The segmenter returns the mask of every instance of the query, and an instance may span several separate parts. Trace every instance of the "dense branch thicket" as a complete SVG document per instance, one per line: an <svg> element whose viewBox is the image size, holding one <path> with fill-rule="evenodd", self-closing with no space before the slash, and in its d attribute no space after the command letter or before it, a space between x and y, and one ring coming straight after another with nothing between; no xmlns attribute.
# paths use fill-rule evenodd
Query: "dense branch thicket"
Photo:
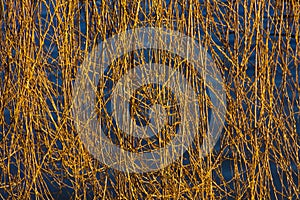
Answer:
<svg viewBox="0 0 300 200"><path fill-rule="evenodd" d="M282 1L232 1L132 0L107 1L103 0L75 0L71 1L59 0L0 0L3 4L0 35L0 198L25 199L31 198L60 199L66 198L87 199L97 198L110 199L251 199L298 199L300 194L299 182L300 178L300 95L300 5L298 0ZM211 55L216 65L222 74L227 96L227 108L226 121L223 134L211 154L204 158L199 158L197 148L193 148L173 164L159 171L140 174L128 174L114 170L97 161L86 149L75 130L71 112L72 86L78 67L97 42L128 29L145 26L161 27L182 32L196 39ZM125 67L135 60L127 54L114 65ZM165 52L157 52L155 56L162 60L172 56Z"/></svg>

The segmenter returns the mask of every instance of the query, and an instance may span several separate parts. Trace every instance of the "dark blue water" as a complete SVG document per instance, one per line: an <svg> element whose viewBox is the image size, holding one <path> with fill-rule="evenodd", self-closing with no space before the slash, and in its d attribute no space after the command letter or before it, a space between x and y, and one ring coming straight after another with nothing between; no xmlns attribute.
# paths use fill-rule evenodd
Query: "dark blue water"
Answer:
<svg viewBox="0 0 300 200"><path fill-rule="evenodd" d="M50 26L44 45L45 51L50 53L47 59L48 63L56 70L47 71L48 79L53 83L53 87L60 95L51 97L62 112L64 106L60 106L64 99L60 86L62 85L63 81L61 70L63 66L59 66L57 59L59 55L57 45L52 42L55 30L53 26ZM300 100L299 94L297 91L298 88L289 87L288 93L278 93L274 91L274 96L278 98L278 103L282 102L282 99L294 101L294 107L292 108L296 122L296 131L299 136L300 132L300 120L299 101L298 103L298 107L296 101ZM47 182L52 193L57 194L56 198L66 199L73 196L73 189L66 187L60 189L52 176L44 175ZM276 190L281 191L287 184L287 178L282 182L278 175L282 170L277 163L270 161L272 176ZM223 178L227 181L233 180L234 176L233 170L234 162L228 159L223 162L221 168ZM288 58L292 61L287 66L291 73L287 81L291 83L294 81L300 83L300 77L296 78L296 73L300 74L300 67L295 64L292 58ZM255 70L254 65L256 57L255 56L257 52L254 50L249 59L249 63L247 65L247 74L254 81ZM208 52L215 50L224 61L224 65L229 69L224 75L224 80L230 80L230 75L229 71L233 67L220 51L215 47ZM278 64L275 83L278 88L281 88L284 78L282 69ZM47 3L50 7L50 13L47 12L46 5L42 4L41 18L49 18L54 7L48 0ZM292 177L294 184L299 185L297 177L298 174L296 161L290 161L290 168L295 172ZM80 23L80 32L84 35L86 34L87 26L84 22L85 17L84 12L83 8ZM248 172L245 166L241 162L239 165L239 171L244 173L241 177L241 179L246 181ZM5 124L11 124L11 115L8 109L4 108ZM204 31L199 25L195 25L195 28L198 32L197 36L201 41L204 35ZM279 36L271 32L270 35L269 48L272 49L273 41L278 40ZM211 32L213 41L218 45L223 46L223 42L219 40L219 38L215 32ZM219 184L222 189L222 182L218 174L214 171L213 173L214 181ZM294 37L289 42L293 52L296 52L297 43ZM140 4L147 14L151 14L146 0ZM116 184L116 179L115 181L113 170L110 170L111 173L108 185L112 185ZM49 21L45 20L40 27L42 31L46 30L49 26ZM236 38L233 32L229 36L229 44L233 45ZM64 178L63 181L66 185L72 187L71 178ZM190 163L189 156L186 152L183 165L186 165ZM81 36L82 46L80 47L83 51L85 47L86 38ZM239 15L244 17L244 6L239 6ZM220 151L221 145L220 140L215 147L214 151L216 152ZM287 116L290 111L287 103L283 109ZM270 19L267 18L267 11L266 16L263 20L263 23L266 27ZM14 174L17 170L15 166L11 163L11 173ZM58 149L62 148L62 141L58 141L56 145ZM251 49L255 49L255 37L253 37ZM0 71L0 80L4 80L4 71ZM178 5L178 14L184 12L182 7ZM58 19L54 16L52 23L58 25ZM230 156L234 153L229 148L225 151ZM99 173L98 172L97 177L100 181L103 177L103 174ZM274 61L280 63L284 62L279 58L274 58ZM0 124L0 132L8 131ZM48 99L48 105L50 109L54 110L53 106ZM236 95L233 90L230 94L234 100ZM140 14L139 17L141 21L145 20L144 15ZM53 112L52 117L57 120L57 116L55 112ZM271 9L269 14L274 15L276 11ZM243 27L244 21L240 18L240 26ZM235 187L233 181L229 184L232 189ZM54 164L59 167L62 163L59 161ZM203 9L203 16L207 15L206 9ZM96 1L96 5L100 8L100 1ZM243 54L238 58L240 63L241 62ZM226 12L226 8L225 6L220 10ZM244 37L243 33L240 33L239 38ZM39 43L39 36L36 37L36 42ZM113 2L109 2L110 6L114 7ZM273 198L274 198L274 191L270 191ZM0 82L0 87L3 88L3 82ZM231 84L230 87L235 88L235 84ZM245 104L243 109L247 110L247 105ZM112 189L111 193L116 196L116 194ZM92 197L94 193L87 194ZM0 140L2 140L2 134L0 134ZM249 159L251 159L251 153L249 153ZM8 180L1 180L2 183ZM249 22L253 25L253 20ZM169 0L165 3L170 4ZM295 30L294 35L296 32L296 27L294 27ZM188 16L188 12L184 13ZM176 22L174 25L176 30ZM55 126L53 125L53 129L55 130ZM194 186L192 182L190 186ZM6 196L9 194L4 194L2 195ZM3 192L0 188L1 194Z"/></svg>

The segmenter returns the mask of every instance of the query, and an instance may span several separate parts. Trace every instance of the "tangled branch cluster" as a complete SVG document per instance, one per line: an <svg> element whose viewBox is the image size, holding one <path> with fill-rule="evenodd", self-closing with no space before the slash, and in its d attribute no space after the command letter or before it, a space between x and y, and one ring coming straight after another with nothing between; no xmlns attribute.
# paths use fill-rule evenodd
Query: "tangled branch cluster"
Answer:
<svg viewBox="0 0 300 200"><path fill-rule="evenodd" d="M300 194L300 137L300 4L297 0L281 1L230 1L134 0L107 1L103 0L84 1L46 0L0 0L3 4L0 24L0 198L25 199L31 198L52 199L74 198L81 199L216 199L298 199ZM158 171L140 174L118 172L99 162L87 151L75 130L71 113L72 97L72 86L78 67L92 48L101 40L128 29L145 26L161 27L182 32L195 39L209 52L223 77L227 95L227 108L226 121L221 138L210 155L200 160L196 146L171 165ZM129 65L133 60L129 55L124 57L116 67ZM160 60L166 60L170 55L159 51ZM209 107L209 101L204 98L202 104Z"/></svg>

